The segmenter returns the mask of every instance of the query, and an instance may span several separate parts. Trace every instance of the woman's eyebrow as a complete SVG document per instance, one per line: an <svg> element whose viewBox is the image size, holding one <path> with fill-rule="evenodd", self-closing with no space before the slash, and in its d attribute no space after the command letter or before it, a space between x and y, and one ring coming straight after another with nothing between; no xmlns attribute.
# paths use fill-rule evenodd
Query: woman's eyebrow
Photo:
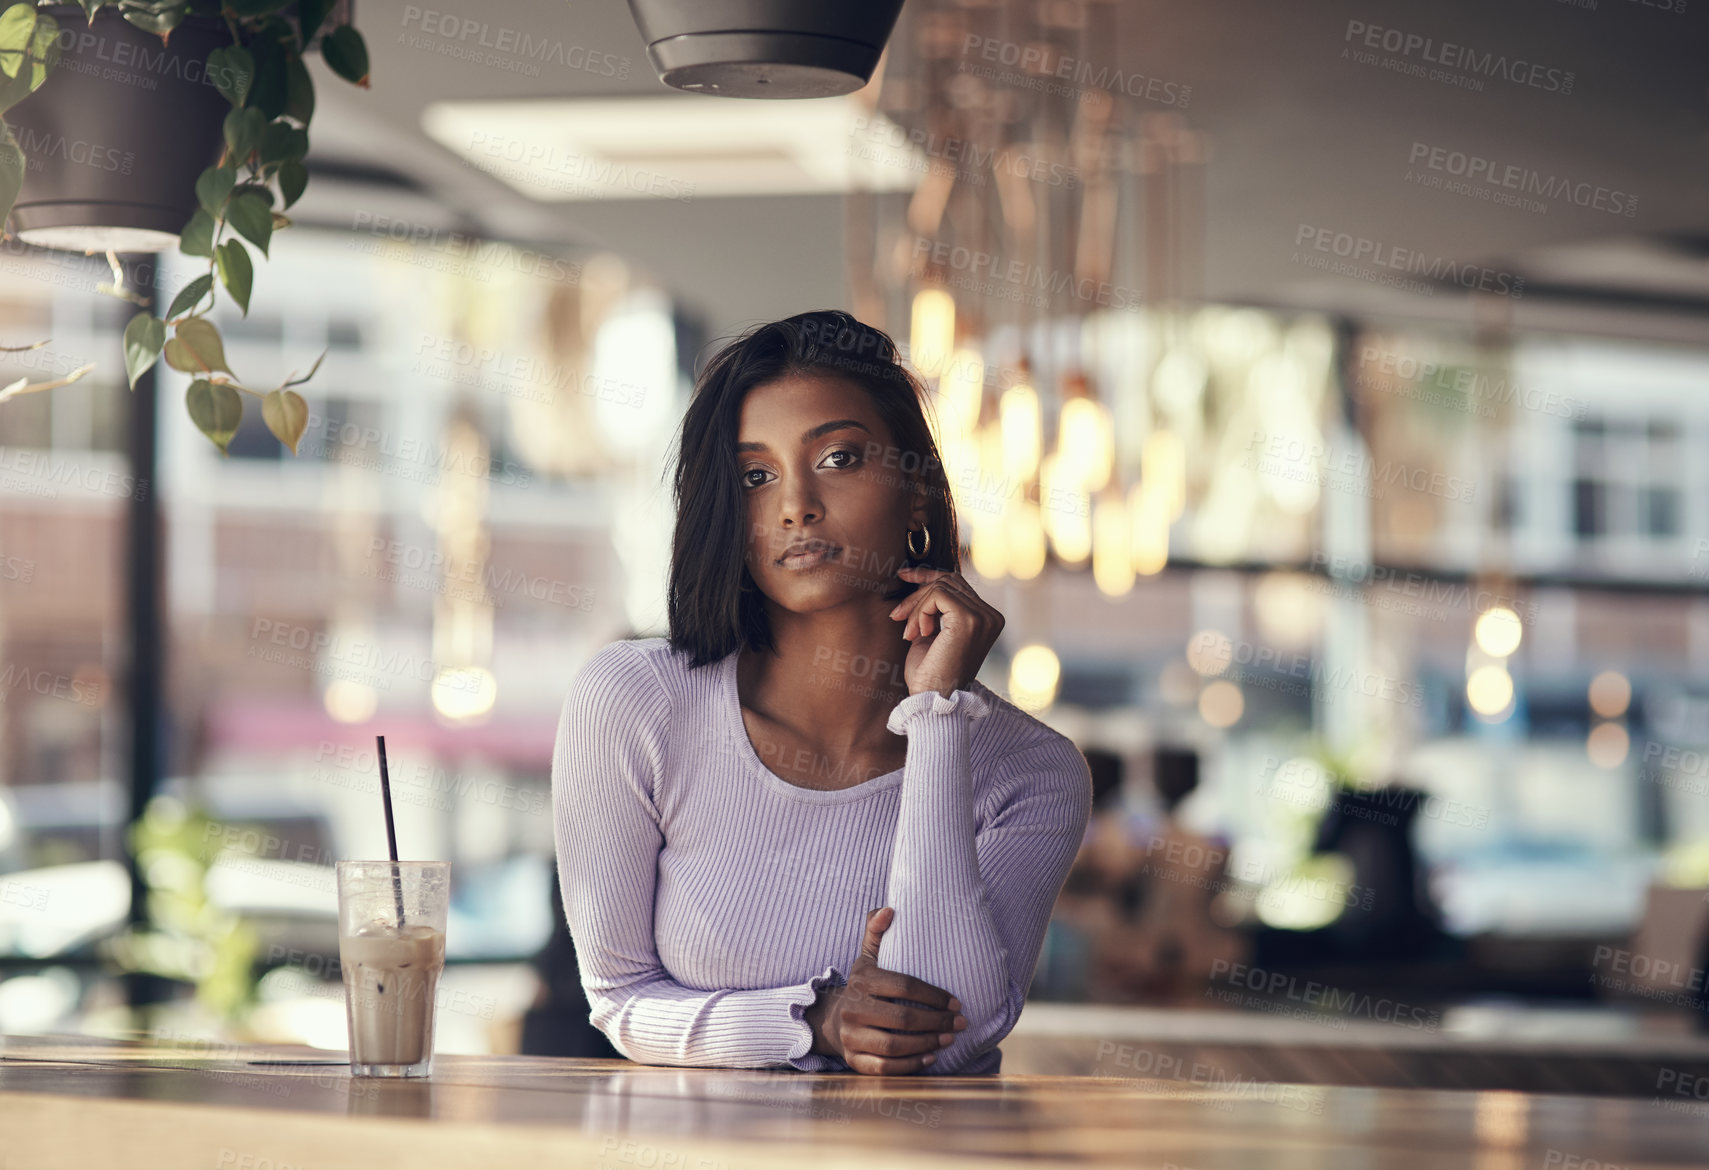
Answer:
<svg viewBox="0 0 1709 1170"><path fill-rule="evenodd" d="M803 433L800 442L807 443L824 435L838 430L852 428L872 433L869 427L855 419L839 419L820 424ZM737 453L754 452L762 452L770 449L765 443L756 441L744 441L737 444Z"/></svg>

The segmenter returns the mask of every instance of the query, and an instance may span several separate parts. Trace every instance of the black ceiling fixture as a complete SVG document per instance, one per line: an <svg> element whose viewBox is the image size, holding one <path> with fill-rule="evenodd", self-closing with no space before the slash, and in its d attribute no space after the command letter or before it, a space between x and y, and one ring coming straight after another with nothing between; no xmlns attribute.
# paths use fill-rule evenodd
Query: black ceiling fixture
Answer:
<svg viewBox="0 0 1709 1170"><path fill-rule="evenodd" d="M787 99L835 96L852 92L868 83L897 18L904 0L629 0L630 9L647 45L648 56L664 83L687 92L730 97Z"/></svg>

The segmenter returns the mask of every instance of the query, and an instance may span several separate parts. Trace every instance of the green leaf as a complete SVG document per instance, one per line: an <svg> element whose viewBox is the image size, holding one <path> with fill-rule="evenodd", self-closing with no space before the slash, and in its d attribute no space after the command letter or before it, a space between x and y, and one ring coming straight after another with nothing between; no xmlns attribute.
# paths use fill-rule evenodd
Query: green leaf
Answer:
<svg viewBox="0 0 1709 1170"><path fill-rule="evenodd" d="M323 58L331 69L341 77L363 88L369 87L369 60L366 45L360 33L347 23L329 32L320 44Z"/></svg>
<svg viewBox="0 0 1709 1170"><path fill-rule="evenodd" d="M0 72L5 79L0 85L0 114L38 89L59 60L60 50L57 39L59 31L58 23L46 14L38 14L30 4L15 4L0 14Z"/></svg>
<svg viewBox="0 0 1709 1170"><path fill-rule="evenodd" d="M154 12L123 6L119 9L124 19L139 29L160 36L164 42L169 39L169 33L182 22L188 11L188 2L172 8Z"/></svg>
<svg viewBox="0 0 1709 1170"><path fill-rule="evenodd" d="M247 182L234 187L233 196L241 196L245 194L251 194L261 199L271 208L273 200L273 193L270 187L263 183Z"/></svg>
<svg viewBox="0 0 1709 1170"><path fill-rule="evenodd" d="M281 388L269 392L263 399L263 418L270 431L296 455L298 444L308 422L308 410L305 400L294 391Z"/></svg>
<svg viewBox="0 0 1709 1170"><path fill-rule="evenodd" d="M180 356L186 356L193 362L193 366L185 371L199 373L218 371L232 373L226 361L223 351L223 343L216 326L204 317L192 317L180 322L176 327L175 340L184 348L179 351Z"/></svg>
<svg viewBox="0 0 1709 1170"><path fill-rule="evenodd" d="M286 98L283 113L306 127L312 119L315 106L315 95L311 75L300 56L292 55L288 58L286 70Z"/></svg>
<svg viewBox="0 0 1709 1170"><path fill-rule="evenodd" d="M227 445L241 423L243 407L239 393L228 383L217 383L204 379L196 379L188 388L186 402L189 415L198 427L223 453L227 453Z"/></svg>
<svg viewBox="0 0 1709 1170"><path fill-rule="evenodd" d="M248 103L251 107L259 109L267 120L275 119L283 114L287 103L288 73L287 42L294 51L294 38L285 43L273 36L263 33L250 42L256 61L256 83Z"/></svg>
<svg viewBox="0 0 1709 1170"><path fill-rule="evenodd" d="M268 124L263 133L259 149L262 164L279 163L293 159L301 159L306 155L309 145L307 132L281 119Z"/></svg>
<svg viewBox="0 0 1709 1170"><path fill-rule="evenodd" d="M255 63L251 54L241 46L233 45L216 49L209 53L207 61L207 75L222 95L236 108L243 107L255 79Z"/></svg>
<svg viewBox="0 0 1709 1170"><path fill-rule="evenodd" d="M4 225L21 190L27 164L24 154L13 138L9 127L0 121L0 228Z"/></svg>
<svg viewBox="0 0 1709 1170"><path fill-rule="evenodd" d="M214 217L205 210L198 209L180 234L180 249L184 254L192 256L213 257L213 239L217 225Z"/></svg>
<svg viewBox="0 0 1709 1170"><path fill-rule="evenodd" d="M301 162L290 161L282 165L279 171L279 181L284 207L289 208L300 198L306 188L309 175Z"/></svg>
<svg viewBox="0 0 1709 1170"><path fill-rule="evenodd" d="M130 388L134 390L136 379L159 359L165 339L166 323L146 312L135 315L127 324L123 337L126 367Z"/></svg>
<svg viewBox="0 0 1709 1170"><path fill-rule="evenodd" d="M216 260L221 281L246 316L253 282L253 269L251 260L241 242L237 240L227 240L216 248ZM268 231L271 231L270 214L268 220Z"/></svg>
<svg viewBox="0 0 1709 1170"><path fill-rule="evenodd" d="M9 77L16 77L33 38L38 17L36 6L32 3L14 3L0 14L0 69Z"/></svg>
<svg viewBox="0 0 1709 1170"><path fill-rule="evenodd" d="M272 228L270 202L253 193L245 193L232 198L227 210L227 221L233 229L252 243L267 257Z"/></svg>
<svg viewBox="0 0 1709 1170"><path fill-rule="evenodd" d="M212 275L206 273L197 277L184 287L173 299L166 315L168 321L173 320L196 306L205 295L210 291L212 283Z"/></svg>
<svg viewBox="0 0 1709 1170"><path fill-rule="evenodd" d="M235 179L235 168L214 165L203 171L196 181L196 194L199 202L209 215L218 218L226 201L232 192Z"/></svg>
<svg viewBox="0 0 1709 1170"><path fill-rule="evenodd" d="M232 160L239 165L243 164L258 145L267 120L259 109L250 107L229 111L224 122L224 136Z"/></svg>
<svg viewBox="0 0 1709 1170"><path fill-rule="evenodd" d="M298 11L300 38L300 45L306 49L317 34L326 16L333 6L334 0L299 0Z"/></svg>

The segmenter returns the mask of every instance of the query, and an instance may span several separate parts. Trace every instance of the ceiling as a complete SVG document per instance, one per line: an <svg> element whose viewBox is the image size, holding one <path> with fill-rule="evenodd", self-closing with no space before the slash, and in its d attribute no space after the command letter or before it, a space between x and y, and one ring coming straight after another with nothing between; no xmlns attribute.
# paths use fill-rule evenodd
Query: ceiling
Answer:
<svg viewBox="0 0 1709 1170"><path fill-rule="evenodd" d="M1123 97L1139 113L1176 109L1206 137L1204 290L1211 299L1467 323L1478 320L1709 342L1709 3L1657 0L1090 0L1113 19L1117 34L1084 55L1094 64L1191 87L1186 107ZM712 335L805 309L846 303L843 196L825 193L536 203L432 141L421 127L433 101L518 98L609 99L667 94L680 103L732 102L671 92L655 79L626 4L455 0L457 7L364 3L358 13L372 55L372 90L355 90L321 71L311 164L320 172L301 208L304 217L347 228L358 210L379 211L423 224L536 242L612 249L648 269ZM1469 266L1499 288L1523 279L1522 295L1471 297L1447 285L1408 293L1373 282L1388 269L1365 262L1356 276L1310 267L1309 257L1356 245L1394 262L1397 255ZM985 35L1002 36L1007 18L1000 3L909 0L895 38L912 37L930 7ZM1460 193L1447 188L1464 159L1478 158L1507 181ZM1409 75L1400 68L1432 69L1425 54L1456 60L1453 82ZM1508 207L1486 197L1515 191L1531 203ZM513 49L527 37L534 57Z"/></svg>

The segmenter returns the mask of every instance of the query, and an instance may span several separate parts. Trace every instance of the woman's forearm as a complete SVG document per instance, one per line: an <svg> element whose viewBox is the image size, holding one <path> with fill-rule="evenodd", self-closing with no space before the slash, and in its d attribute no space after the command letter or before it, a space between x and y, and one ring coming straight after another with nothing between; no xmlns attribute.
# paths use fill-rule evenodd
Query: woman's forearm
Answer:
<svg viewBox="0 0 1709 1170"><path fill-rule="evenodd" d="M983 700L969 692L957 692L948 699L930 692L903 701L892 718L892 730L904 725L909 739L887 900L896 915L880 946L878 965L930 982L959 998L969 1025L949 1047L940 1051L932 1073L955 1071L1013 1025L1005 948L981 879L975 836L975 808L970 763L970 726Z"/></svg>

